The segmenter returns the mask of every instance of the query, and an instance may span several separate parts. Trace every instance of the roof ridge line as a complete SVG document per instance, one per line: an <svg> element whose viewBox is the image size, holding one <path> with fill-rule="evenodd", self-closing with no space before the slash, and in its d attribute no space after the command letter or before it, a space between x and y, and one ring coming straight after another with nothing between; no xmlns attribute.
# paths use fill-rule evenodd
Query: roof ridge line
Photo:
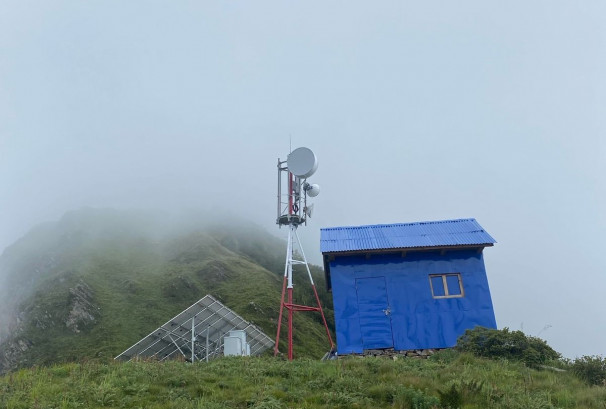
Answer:
<svg viewBox="0 0 606 409"><path fill-rule="evenodd" d="M404 223L387 223L366 225L346 226L326 227L320 229L322 230L352 229L361 228L377 227L398 226L410 226L414 225L435 224L475 221L477 223L476 218L461 218L459 219L450 219L431 221L410 222Z"/></svg>

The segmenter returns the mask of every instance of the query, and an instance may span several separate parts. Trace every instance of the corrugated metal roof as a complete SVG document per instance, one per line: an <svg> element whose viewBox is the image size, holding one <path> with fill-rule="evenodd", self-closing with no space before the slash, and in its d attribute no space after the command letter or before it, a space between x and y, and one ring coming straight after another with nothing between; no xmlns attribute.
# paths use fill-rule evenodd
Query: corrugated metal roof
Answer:
<svg viewBox="0 0 606 409"><path fill-rule="evenodd" d="M402 249L422 247L435 247L469 245L491 245L496 242L479 224L475 219L463 219L409 223L387 224L360 226L321 228L321 253L389 249Z"/></svg>

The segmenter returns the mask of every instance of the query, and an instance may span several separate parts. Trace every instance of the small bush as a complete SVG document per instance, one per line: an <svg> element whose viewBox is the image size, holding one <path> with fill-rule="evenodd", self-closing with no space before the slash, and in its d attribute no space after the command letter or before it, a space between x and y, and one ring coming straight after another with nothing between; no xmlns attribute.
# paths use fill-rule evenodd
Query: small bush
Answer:
<svg viewBox="0 0 606 409"><path fill-rule="evenodd" d="M262 399L253 403L252 406L253 409L280 409L284 407L284 404L279 400L272 396L267 396Z"/></svg>
<svg viewBox="0 0 606 409"><path fill-rule="evenodd" d="M378 384L372 386L365 391L365 394L374 401L382 402L393 403L396 392L396 386L391 384Z"/></svg>
<svg viewBox="0 0 606 409"><path fill-rule="evenodd" d="M459 355L458 351L448 348L450 349L444 349L437 352L428 358L431 360L438 362L441 364L446 365L452 363L456 359L457 359Z"/></svg>
<svg viewBox="0 0 606 409"><path fill-rule="evenodd" d="M411 388L401 387L399 389L394 397L394 407L404 409L429 409L438 408L440 405L440 400L436 397L428 395L419 390Z"/></svg>
<svg viewBox="0 0 606 409"><path fill-rule="evenodd" d="M602 385L606 386L606 358L603 357L597 356L584 356L580 358L576 358L572 363L571 368L572 372L584 381L592 385Z"/></svg>
<svg viewBox="0 0 606 409"><path fill-rule="evenodd" d="M537 367L544 364L549 361L558 359L562 356L550 347L545 341L537 337L527 336L521 331L511 331L507 328L500 330L477 327L472 330L468 330L457 340L457 350L465 352L469 352L477 356L492 358L501 358L520 361L531 367Z"/></svg>
<svg viewBox="0 0 606 409"><path fill-rule="evenodd" d="M443 391L438 391L440 399L440 403L442 407L452 409L457 409L461 407L463 403L463 395L460 389L453 383L450 388Z"/></svg>

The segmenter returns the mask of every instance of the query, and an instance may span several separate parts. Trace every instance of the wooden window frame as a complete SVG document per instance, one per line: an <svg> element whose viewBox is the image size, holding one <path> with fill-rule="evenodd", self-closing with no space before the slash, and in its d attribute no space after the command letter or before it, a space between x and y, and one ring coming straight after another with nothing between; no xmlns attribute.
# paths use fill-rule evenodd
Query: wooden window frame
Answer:
<svg viewBox="0 0 606 409"><path fill-rule="evenodd" d="M429 274L429 280L432 296L434 299L455 298L461 298L465 297L464 289L462 281L461 273L445 273L443 274ZM455 276L458 278L458 282L460 291L460 294L451 295L450 296L446 276ZM445 295L441 296L435 296L432 279L436 277L441 277L443 285Z"/></svg>

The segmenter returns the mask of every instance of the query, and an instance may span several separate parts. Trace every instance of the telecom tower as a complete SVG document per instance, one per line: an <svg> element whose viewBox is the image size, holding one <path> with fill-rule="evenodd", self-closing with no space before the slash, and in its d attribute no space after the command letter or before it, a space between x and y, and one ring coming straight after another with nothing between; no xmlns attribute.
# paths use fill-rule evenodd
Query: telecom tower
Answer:
<svg viewBox="0 0 606 409"><path fill-rule="evenodd" d="M308 206L307 197L316 197L319 193L320 189L317 184L309 184L306 179L314 174L318 165L317 158L311 150L305 147L300 147L291 152L285 161L278 160L278 166L277 224L281 227L287 225L289 229L284 276L277 332L274 350L274 355L277 355L284 308L288 310L288 359L293 360L293 312L298 311L315 311L320 312L330 345L332 351L334 346L311 273L297 233L298 226L306 224L307 218L312 216L313 204ZM293 264L305 265L307 272L317 303L316 307L293 304ZM302 259L295 259L294 245L295 241L298 246ZM283 173L286 173L286 194L282 194L283 182Z"/></svg>

